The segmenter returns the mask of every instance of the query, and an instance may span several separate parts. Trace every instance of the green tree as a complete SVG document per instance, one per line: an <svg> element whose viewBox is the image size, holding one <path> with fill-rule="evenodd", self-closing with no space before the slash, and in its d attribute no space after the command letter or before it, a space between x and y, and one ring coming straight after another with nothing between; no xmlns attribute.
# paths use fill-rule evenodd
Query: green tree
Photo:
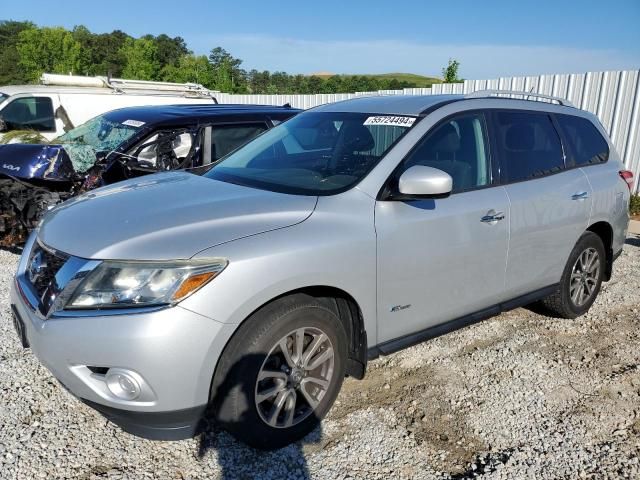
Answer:
<svg viewBox="0 0 640 480"><path fill-rule="evenodd" d="M22 31L18 34L18 41L16 46L19 56L19 64L24 71L25 78L30 81L37 81L41 74L45 72L58 73L79 73L81 69L81 44L74 39L72 33L60 27L51 28L46 27L42 28L29 28Z"/></svg>
<svg viewBox="0 0 640 480"><path fill-rule="evenodd" d="M95 63L93 66L93 74L96 75L110 76L118 78L123 77L122 73L126 64L126 59L123 52L123 47L128 40L133 38L118 29L110 33L94 35L93 44L93 56Z"/></svg>
<svg viewBox="0 0 640 480"><path fill-rule="evenodd" d="M157 49L157 58L162 68L168 65L177 66L180 61L182 60L185 55L192 53L187 47L186 43L183 38L179 37L171 38L165 34L161 34L154 38Z"/></svg>
<svg viewBox="0 0 640 480"><path fill-rule="evenodd" d="M213 68L215 80L215 88L223 92L234 92L239 93L247 90L246 72L240 68L243 61L234 57L221 47L217 47L210 51L209 60Z"/></svg>
<svg viewBox="0 0 640 480"><path fill-rule="evenodd" d="M165 65L162 70L162 80L165 81L183 83L198 83L210 89L215 89L215 77L213 69L206 56L196 56L192 54L186 54L181 57L176 65Z"/></svg>
<svg viewBox="0 0 640 480"><path fill-rule="evenodd" d="M20 59L17 47L19 33L24 30L31 28L35 28L35 25L30 22L2 21L0 24L0 85L27 83L28 79L20 65Z"/></svg>
<svg viewBox="0 0 640 480"><path fill-rule="evenodd" d="M127 39L122 48L122 52L125 62L122 74L123 78L142 80L159 80L161 67L158 57L158 51L157 46L152 38L143 37L136 39Z"/></svg>
<svg viewBox="0 0 640 480"><path fill-rule="evenodd" d="M315 76L309 76L311 77L306 77L306 81L305 90L303 93L319 93L321 92L324 81L321 77Z"/></svg>
<svg viewBox="0 0 640 480"><path fill-rule="evenodd" d="M208 57L195 55L189 50L183 38L161 34L157 36L149 35L136 39L119 30L102 34L95 34L82 25L76 26L70 31L60 28L40 28L29 22L1 21L0 26L0 84L36 82L42 72L69 73L84 75L100 75L136 79L199 83L209 88L234 93L338 93L387 89L398 89L415 86L410 82L378 77L351 75L335 75L326 77L295 75L280 71L245 71L242 67L242 60L235 57L221 47L214 48ZM457 81L458 62L451 59L443 74L448 81Z"/></svg>
<svg viewBox="0 0 640 480"><path fill-rule="evenodd" d="M79 25L81 26L75 26L72 32L73 39L80 45L79 62L79 70L77 73L85 75L95 75L94 66L97 62L94 50L94 41L95 35L90 32L85 26Z"/></svg>
<svg viewBox="0 0 640 480"><path fill-rule="evenodd" d="M254 69L247 73L247 87L249 92L254 94L261 93L265 93L269 90L271 83L271 72L265 71L260 72Z"/></svg>
<svg viewBox="0 0 640 480"><path fill-rule="evenodd" d="M447 66L442 69L443 81L446 83L455 83L462 81L458 77L458 72L460 64L457 60L450 58L448 62Z"/></svg>

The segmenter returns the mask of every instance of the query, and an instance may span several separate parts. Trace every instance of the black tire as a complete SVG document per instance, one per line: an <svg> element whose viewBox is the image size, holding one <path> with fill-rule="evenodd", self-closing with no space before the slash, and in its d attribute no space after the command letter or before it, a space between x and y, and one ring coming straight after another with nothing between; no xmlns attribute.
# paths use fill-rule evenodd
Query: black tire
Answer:
<svg viewBox="0 0 640 480"><path fill-rule="evenodd" d="M593 232L587 231L580 238L572 250L564 270L557 291L542 300L543 305L552 315L562 318L573 319L586 313L592 305L599 293L606 267L606 257L604 245L600 237ZM598 273L594 276L595 286L584 302L577 302L572 299L571 292L572 273L574 275L574 267L582 254L590 249L597 251Z"/></svg>
<svg viewBox="0 0 640 480"><path fill-rule="evenodd" d="M242 324L227 345L218 364L212 384L212 402L211 415L214 421L241 441L255 448L266 450L271 450L283 447L302 438L314 429L332 406L339 392L345 375L348 339L342 323L335 313L318 303L313 297L302 294L293 294L276 300L257 311ZM296 337L286 335L304 328L306 332L316 333L317 337L309 337L315 340L320 336L317 332L325 333L329 343L320 345L321 351L333 349L332 372L328 385L314 409L301 391L292 401L299 408L294 408L293 412L306 412L307 417L300 416L299 422L290 426L273 426L264 421L265 407L257 405L258 376L266 362L277 362L280 357L285 358L277 345L281 339L292 340L291 346L293 351ZM294 385L292 373L287 375L287 386ZM287 370L286 358L279 369ZM276 415L276 420L287 417L285 411L284 416ZM307 388L321 390L312 384ZM279 368L268 368L270 372ZM289 405L287 396L285 408ZM310 360L318 358L314 355Z"/></svg>

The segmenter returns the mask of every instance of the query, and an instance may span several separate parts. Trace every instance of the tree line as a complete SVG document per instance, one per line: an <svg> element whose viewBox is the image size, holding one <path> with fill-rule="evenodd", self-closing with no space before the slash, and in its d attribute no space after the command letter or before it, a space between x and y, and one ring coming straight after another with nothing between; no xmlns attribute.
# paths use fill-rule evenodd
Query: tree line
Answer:
<svg viewBox="0 0 640 480"><path fill-rule="evenodd" d="M93 33L83 26L77 26L70 30L60 27L40 27L30 22L0 21L0 85L31 83L36 83L43 72L93 76L97 75L131 79L199 83L210 89L236 93L339 93L408 88L418 86L410 81L361 75L310 76L276 71L245 70L242 66L242 61L220 47L213 48L208 56L193 54L182 37L170 37L165 34L144 36L135 38L120 30L99 34Z"/></svg>

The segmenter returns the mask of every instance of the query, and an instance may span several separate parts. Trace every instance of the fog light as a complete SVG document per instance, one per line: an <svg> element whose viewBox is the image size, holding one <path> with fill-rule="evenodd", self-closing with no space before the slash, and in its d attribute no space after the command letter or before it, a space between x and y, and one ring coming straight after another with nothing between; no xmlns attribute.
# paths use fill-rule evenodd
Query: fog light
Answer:
<svg viewBox="0 0 640 480"><path fill-rule="evenodd" d="M118 369L109 369L106 376L106 383L109 390L112 394L121 399L128 400L134 400L139 396L141 391L139 382L128 372Z"/></svg>

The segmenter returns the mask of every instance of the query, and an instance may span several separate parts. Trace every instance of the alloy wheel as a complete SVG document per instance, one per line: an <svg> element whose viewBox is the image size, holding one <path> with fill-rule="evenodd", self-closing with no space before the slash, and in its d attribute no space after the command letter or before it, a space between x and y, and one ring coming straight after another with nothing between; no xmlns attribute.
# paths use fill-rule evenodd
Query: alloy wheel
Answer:
<svg viewBox="0 0 640 480"><path fill-rule="evenodd" d="M272 347L259 372L255 389L255 405L262 420L273 428L288 428L300 423L310 416L319 404L329 388L334 372L334 348L328 336L316 327L304 327L292 331L283 337Z"/></svg>
<svg viewBox="0 0 640 480"><path fill-rule="evenodd" d="M582 252L578 257L573 267L569 284L571 301L575 306L580 307L586 304L592 297L597 287L600 273L600 260L598 252L595 248L589 247Z"/></svg>

